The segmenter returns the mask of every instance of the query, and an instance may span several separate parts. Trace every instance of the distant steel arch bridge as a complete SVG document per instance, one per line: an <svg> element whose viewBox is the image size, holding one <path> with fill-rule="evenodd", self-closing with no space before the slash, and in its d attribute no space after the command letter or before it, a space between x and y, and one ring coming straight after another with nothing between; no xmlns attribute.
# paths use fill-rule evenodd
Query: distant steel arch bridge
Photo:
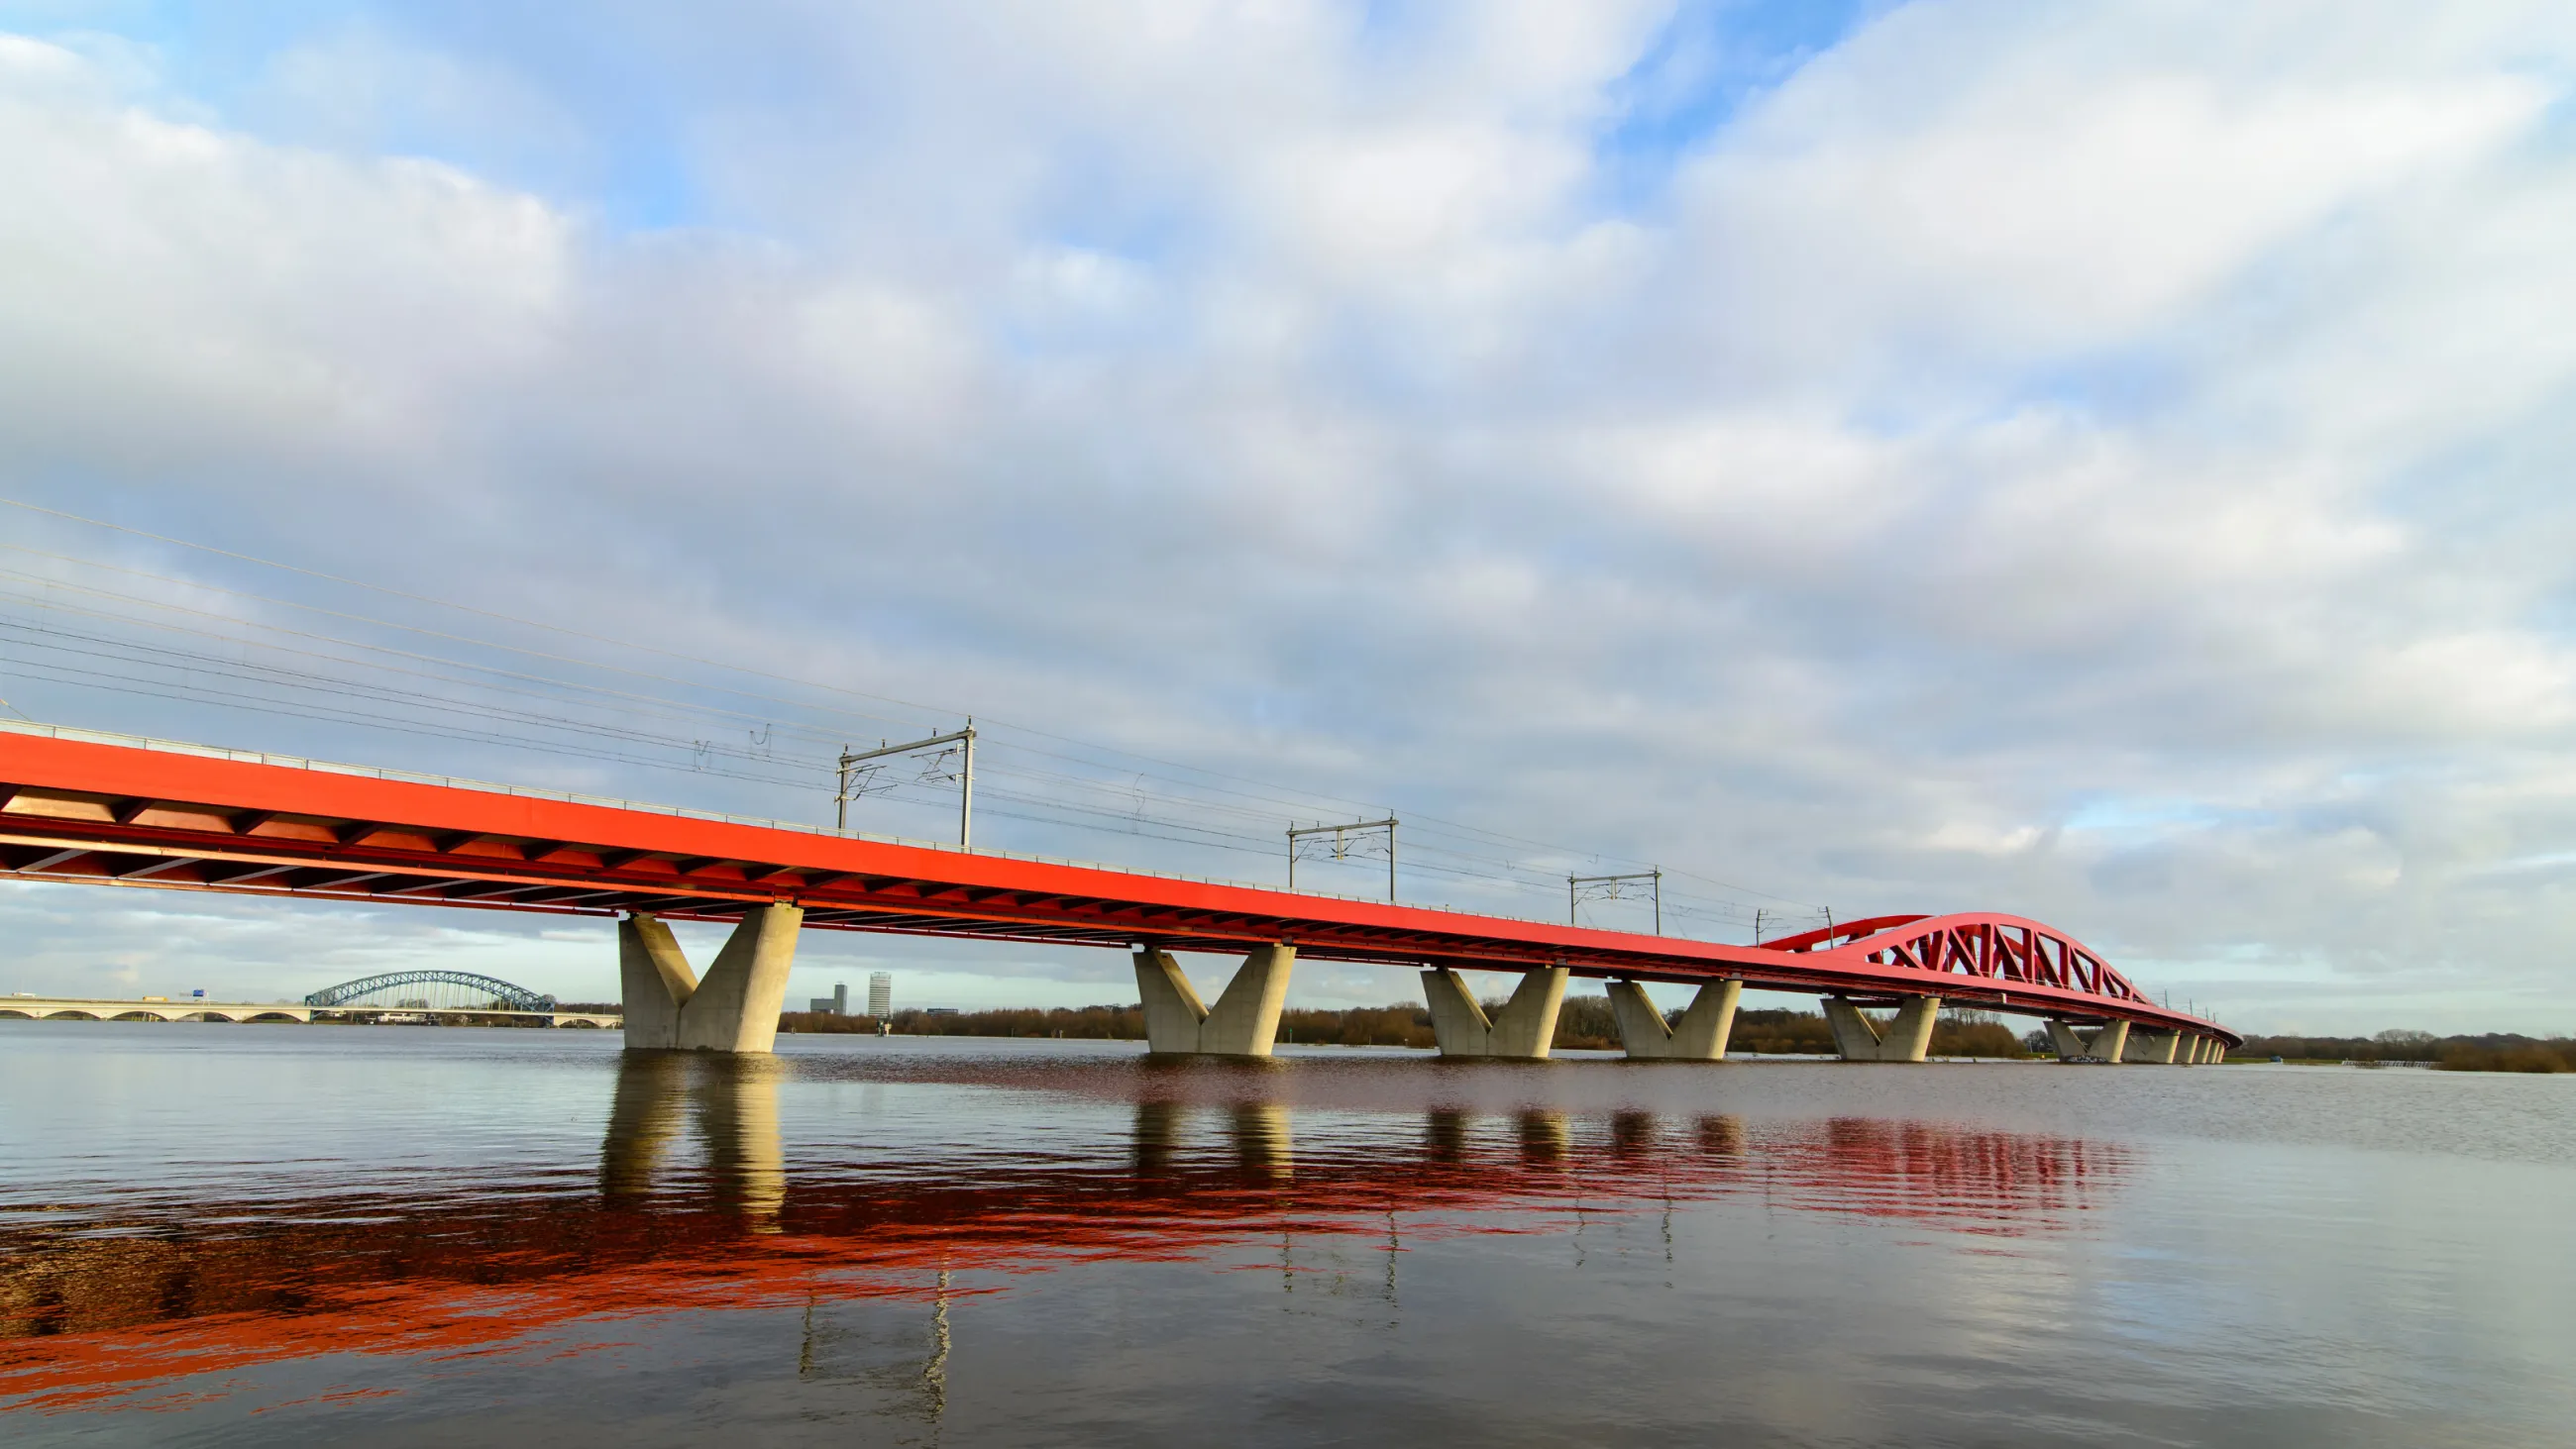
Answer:
<svg viewBox="0 0 2576 1449"><path fill-rule="evenodd" d="M481 994L483 1004L496 1009L531 1012L552 1012L557 1005L555 996L535 992L500 979L475 973L435 969L384 973L347 982L312 993L304 999L307 1006L318 1008L346 1007L363 1004L396 1007L429 1002L366 1002L366 998L410 986L452 986Z"/></svg>

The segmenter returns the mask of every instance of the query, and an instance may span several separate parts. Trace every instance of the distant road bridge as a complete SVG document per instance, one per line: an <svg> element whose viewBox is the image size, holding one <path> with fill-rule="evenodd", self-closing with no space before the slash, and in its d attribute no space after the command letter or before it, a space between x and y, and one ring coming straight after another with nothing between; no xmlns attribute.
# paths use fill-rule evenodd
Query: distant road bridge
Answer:
<svg viewBox="0 0 2576 1449"><path fill-rule="evenodd" d="M248 1022L277 1021L308 1023L316 1018L353 1015L419 1015L467 1018L476 1022L542 1021L548 1026L617 1028L622 1019L614 1013L552 1010L527 1011L472 1008L330 1008L306 1004L221 1002L191 998L175 999L62 998L17 994L0 998L0 1018Z"/></svg>
<svg viewBox="0 0 2576 1449"><path fill-rule="evenodd" d="M367 998L403 992L407 988L453 987L469 992L478 1004L462 1009L484 1009L526 1014L551 1013L557 1008L555 998L492 977L474 973L435 969L391 972L353 980L309 994L304 1001L309 1007L326 1008L365 1005L438 1009L429 999L367 1002Z"/></svg>
<svg viewBox="0 0 2576 1449"><path fill-rule="evenodd" d="M1945 1003L2041 1017L2070 1059L2213 1061L2242 1038L2215 1022L2161 1006L2073 937L2025 918L1996 914L1878 917L1749 947L1199 881L979 851L853 837L808 827L41 726L0 726L0 866L23 878L378 903L617 917L627 1044L765 1053L772 1042L800 927L1132 950L1153 1051L1267 1056L1296 956L1420 968L1444 1056L1543 1059L1569 976L1605 979L1630 1056L1708 1061L1721 1056L1744 987L1819 993L1847 1059L1919 1062ZM688 965L665 923L676 918L736 924L703 981ZM1212 1008L1204 1005L1172 951L1243 953L1245 960ZM1470 969L1520 974L1509 1004L1489 1016L1459 973ZM1698 985L1695 1002L1670 1024L1641 990L1649 981Z"/></svg>

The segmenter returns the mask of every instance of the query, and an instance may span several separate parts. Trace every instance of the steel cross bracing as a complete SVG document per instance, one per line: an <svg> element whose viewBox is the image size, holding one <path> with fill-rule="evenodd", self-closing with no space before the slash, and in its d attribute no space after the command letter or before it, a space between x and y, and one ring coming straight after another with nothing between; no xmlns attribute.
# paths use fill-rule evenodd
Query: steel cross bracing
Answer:
<svg viewBox="0 0 2576 1449"><path fill-rule="evenodd" d="M2078 943L2035 922L1997 915L1954 916L1936 919L1915 915L1892 915L1854 922L1768 942L1766 948L1803 955L1840 941L1868 943L1868 960L1927 973L1957 973L2003 983L2014 982L2073 990L2123 1000L2146 999L2128 980Z"/></svg>
<svg viewBox="0 0 2576 1449"><path fill-rule="evenodd" d="M1749 985L1873 998L1931 994L1958 1005L2174 1028L2240 1042L2220 1025L2158 1005L2071 937L2029 920L1997 914L1876 918L1755 946L1729 945L1198 881L467 788L24 733L0 733L0 869L30 878L481 909L729 921L772 901L802 905L806 927L1122 948L1149 941L1177 951L1239 952L1286 941L1307 959L1511 971L1561 964L1580 976L1692 983L1735 976Z"/></svg>

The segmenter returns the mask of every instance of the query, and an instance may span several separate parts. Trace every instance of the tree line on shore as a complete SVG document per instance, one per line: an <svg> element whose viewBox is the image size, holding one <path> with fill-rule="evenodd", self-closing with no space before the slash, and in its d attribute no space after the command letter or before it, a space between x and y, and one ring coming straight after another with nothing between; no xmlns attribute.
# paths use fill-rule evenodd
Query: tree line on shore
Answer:
<svg viewBox="0 0 2576 1449"><path fill-rule="evenodd" d="M939 1012L917 1009L892 1013L892 1031L901 1035L1144 1040L1147 1032L1141 1004ZM1428 1007L1401 1003L1380 1007L1286 1009L1281 1014L1279 1040L1284 1044L1329 1044L1429 1049L1436 1045ZM1750 1009L1737 1012L1728 1050L1741 1053L1829 1055L1836 1051L1830 1026L1820 1014L1786 1009ZM2003 1023L1981 1012L1943 1012L1937 1021L1930 1051L1941 1056L2026 1057L2033 1051ZM1606 995L1584 994L1564 998L1552 1046L1558 1050L1615 1050L1621 1046L1616 1019ZM875 1017L790 1011L781 1015L781 1032L872 1035L879 1029ZM1489 1015L1501 1009L1500 999L1484 1003Z"/></svg>
<svg viewBox="0 0 2576 1449"><path fill-rule="evenodd" d="M2561 1037L2537 1038L2508 1032L2440 1037L2425 1031L2387 1030L2370 1037L2255 1036L2231 1054L2237 1058L2279 1058L2286 1062L2416 1063L2446 1070L2557 1073L2576 1071L2576 1039Z"/></svg>

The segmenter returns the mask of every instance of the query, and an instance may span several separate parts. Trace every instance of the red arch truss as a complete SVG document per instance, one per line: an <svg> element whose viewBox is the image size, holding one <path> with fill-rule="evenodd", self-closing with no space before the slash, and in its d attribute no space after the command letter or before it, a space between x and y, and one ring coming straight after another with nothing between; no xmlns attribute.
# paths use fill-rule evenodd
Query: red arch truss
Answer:
<svg viewBox="0 0 2576 1449"><path fill-rule="evenodd" d="M1935 917L1908 915L1877 917L1767 943L1770 949L1800 954L1854 957L1869 964L1937 975L1966 976L1993 987L2017 984L2078 992L2110 1002L2147 1003L2150 999L2096 953L2072 937L2033 920L1995 913L1966 913Z"/></svg>

